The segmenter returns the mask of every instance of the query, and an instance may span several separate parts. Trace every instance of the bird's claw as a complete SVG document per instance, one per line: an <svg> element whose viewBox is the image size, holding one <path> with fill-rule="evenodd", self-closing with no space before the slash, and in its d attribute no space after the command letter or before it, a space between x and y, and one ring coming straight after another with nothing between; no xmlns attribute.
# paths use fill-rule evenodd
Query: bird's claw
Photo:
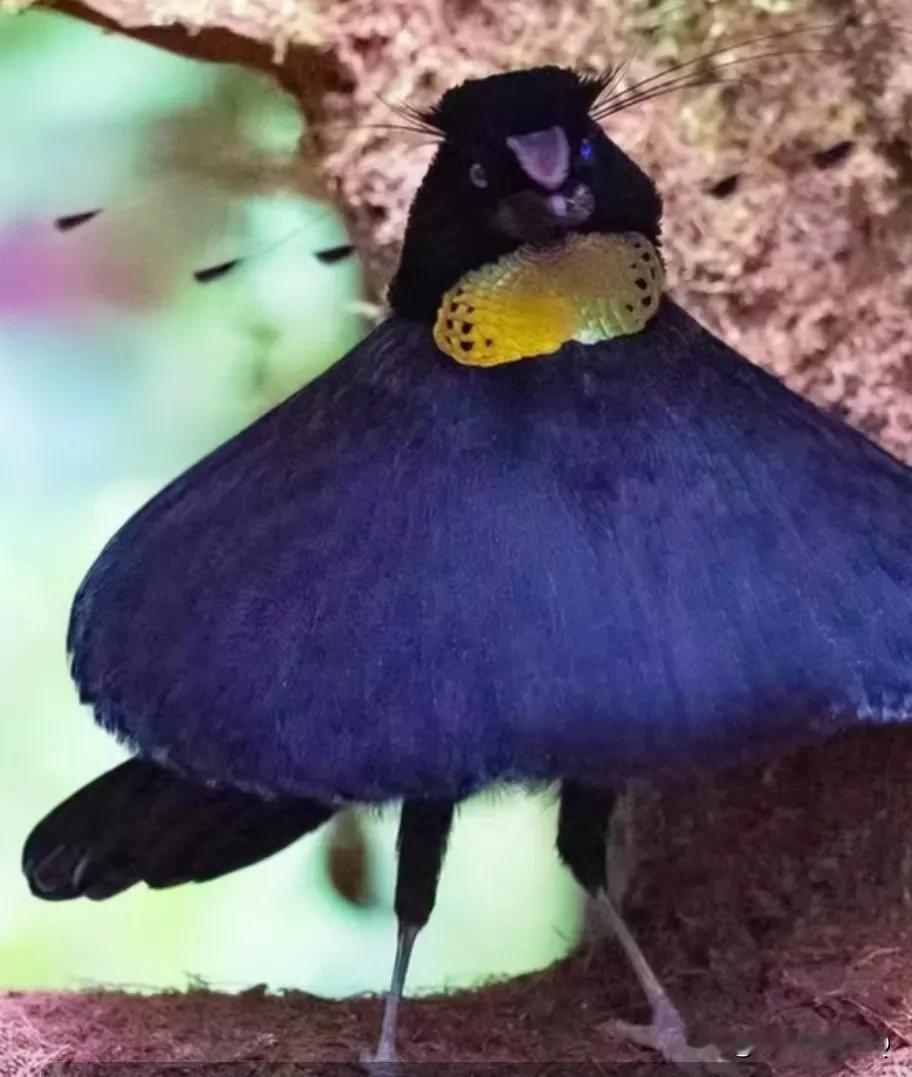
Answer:
<svg viewBox="0 0 912 1077"><path fill-rule="evenodd" d="M401 1071L398 1058L395 1053L391 1053L384 1050L378 1049L377 1053L365 1050L361 1053L360 1063L367 1077L398 1077Z"/></svg>
<svg viewBox="0 0 912 1077"><path fill-rule="evenodd" d="M647 1025L639 1025L620 1020L609 1021L604 1027L609 1034L653 1050L690 1077L706 1077L709 1073L715 1077L731 1077L740 1072L737 1066L725 1059L719 1048L712 1044L696 1048L689 1044L686 1028L677 1011L671 1006L658 1005L655 1009L651 1023Z"/></svg>

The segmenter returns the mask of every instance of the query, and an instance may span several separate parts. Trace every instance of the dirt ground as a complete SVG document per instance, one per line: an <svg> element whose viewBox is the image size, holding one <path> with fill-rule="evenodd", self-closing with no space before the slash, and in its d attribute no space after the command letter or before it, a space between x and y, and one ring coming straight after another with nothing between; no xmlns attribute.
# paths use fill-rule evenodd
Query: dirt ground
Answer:
<svg viewBox="0 0 912 1077"><path fill-rule="evenodd" d="M639 796L636 814L640 861L627 904L629 922L700 1041L713 1040L731 1050L753 1046L750 1056L735 1063L749 1077L896 1077L912 1075L912 850L907 833L912 814L912 730L858 732L821 748L803 751L773 766ZM297 992L270 994L256 987L238 996L198 991L143 997L113 993L0 995L0 1073L4 1077L199 1074L227 1077L358 1074L357 1057L378 1031L379 1000L327 1001ZM647 1018L643 999L613 940L598 941L550 970L456 995L408 1001L401 1021L402 1045L408 1074L528 1074L654 1077L673 1072L636 1047L614 1041L605 1026L614 1017Z"/></svg>

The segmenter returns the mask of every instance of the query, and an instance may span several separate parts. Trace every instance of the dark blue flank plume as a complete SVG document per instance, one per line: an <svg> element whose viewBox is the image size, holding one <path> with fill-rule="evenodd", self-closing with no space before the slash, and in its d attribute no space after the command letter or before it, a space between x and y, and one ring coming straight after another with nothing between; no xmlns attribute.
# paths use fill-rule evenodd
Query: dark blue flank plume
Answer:
<svg viewBox="0 0 912 1077"><path fill-rule="evenodd" d="M428 328L395 316L328 372L188 471L130 520L105 548L77 595L69 635L75 678L100 721L140 753L195 776L252 789L321 798L457 797L493 781L592 778L607 782L756 758L854 722L901 719L912 711L912 481L909 470L837 419L825 415L710 335L668 300L650 327L633 337L492 369L462 368L437 351Z"/></svg>

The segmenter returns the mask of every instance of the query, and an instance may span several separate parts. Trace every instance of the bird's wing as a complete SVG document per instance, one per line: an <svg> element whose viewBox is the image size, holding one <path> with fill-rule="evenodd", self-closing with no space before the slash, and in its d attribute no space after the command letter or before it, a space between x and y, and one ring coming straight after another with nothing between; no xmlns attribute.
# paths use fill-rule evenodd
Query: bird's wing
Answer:
<svg viewBox="0 0 912 1077"><path fill-rule="evenodd" d="M622 778L719 762L790 744L855 720L903 717L912 701L912 484L906 469L838 420L826 417L667 304L648 329L633 337L486 370L461 367L439 354L425 328L394 318L322 377L182 476L127 523L100 556L77 596L69 635L76 680L101 721L145 754L215 780L315 797L459 796L494 779Z"/></svg>

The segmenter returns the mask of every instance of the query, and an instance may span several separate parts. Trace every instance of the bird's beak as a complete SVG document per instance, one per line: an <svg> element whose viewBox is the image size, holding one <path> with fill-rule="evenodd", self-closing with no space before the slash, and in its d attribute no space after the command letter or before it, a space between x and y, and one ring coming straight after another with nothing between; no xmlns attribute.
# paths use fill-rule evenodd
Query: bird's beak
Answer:
<svg viewBox="0 0 912 1077"><path fill-rule="evenodd" d="M548 190L555 190L567 181L570 168L570 150L566 135L562 127L555 126L544 130L507 138L507 145L513 151L522 170L534 183Z"/></svg>
<svg viewBox="0 0 912 1077"><path fill-rule="evenodd" d="M571 175L571 155L567 137L563 127L555 126L544 130L508 137L506 141L522 171L532 184L532 188L503 198L495 213L494 222L505 233L526 242L546 242L584 223L593 213L594 200L591 190L585 185L575 181Z"/></svg>

